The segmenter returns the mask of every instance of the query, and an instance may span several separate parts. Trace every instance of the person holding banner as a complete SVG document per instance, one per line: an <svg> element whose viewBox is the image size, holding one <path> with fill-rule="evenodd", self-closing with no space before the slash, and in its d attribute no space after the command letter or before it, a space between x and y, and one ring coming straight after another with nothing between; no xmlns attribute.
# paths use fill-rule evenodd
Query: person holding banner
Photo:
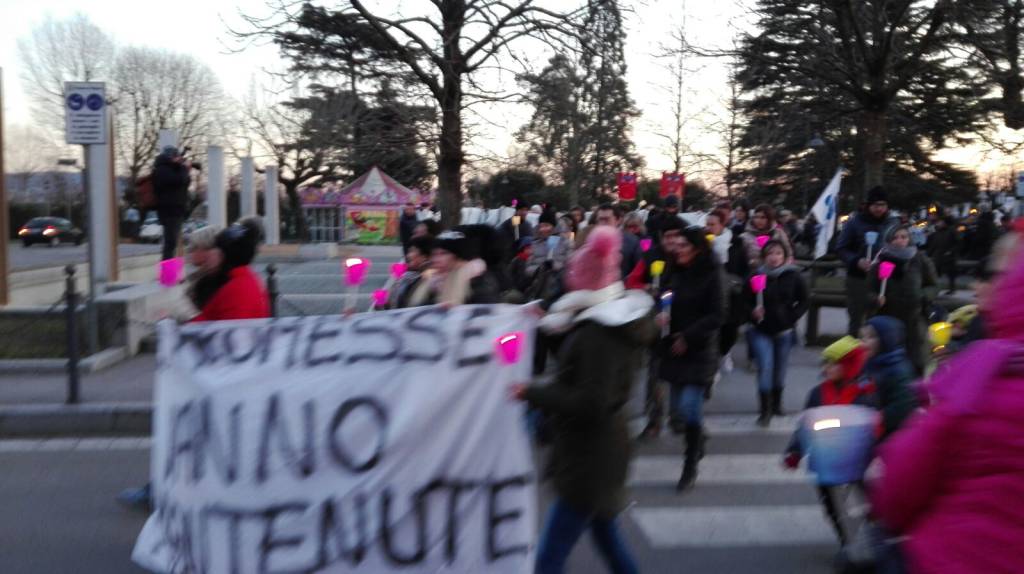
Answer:
<svg viewBox="0 0 1024 574"><path fill-rule="evenodd" d="M223 254L216 244L216 239L222 229L216 226L206 226L191 233L189 237L186 252L189 263L194 268L187 278L186 297L194 308L191 315L186 318L191 319L197 312L203 308L216 291L215 273L221 266L223 259Z"/></svg>
<svg viewBox="0 0 1024 574"><path fill-rule="evenodd" d="M500 285L493 275L488 272L488 265L481 257L481 246L475 237L469 237L471 226L461 226L445 232L437 237L431 256L430 269L424 273L422 278L410 297L409 306L413 307L438 304L451 305L497 303L500 298Z"/></svg>
<svg viewBox="0 0 1024 574"><path fill-rule="evenodd" d="M929 258L916 247L910 244L911 239L909 226L900 226L890 229L885 246L879 250L869 281L870 290L877 302L878 314L893 317L900 320L906 329L906 343L907 353L918 375L923 374L926 364L924 311L937 294L938 280L934 266Z"/></svg>
<svg viewBox="0 0 1024 574"><path fill-rule="evenodd" d="M406 267L404 272L394 283L391 288L388 299L388 309L399 309L408 307L411 296L429 267L431 255L434 247L434 239L430 236L422 236L410 239L405 256Z"/></svg>
<svg viewBox="0 0 1024 574"><path fill-rule="evenodd" d="M837 253L846 266L846 276L845 287L849 320L848 325L848 335L857 336L871 306L868 274L874 263L874 257L882 246L877 244L881 238L885 237L889 230L897 225L897 221L890 213L887 193L880 185L870 190L864 209L845 224L836 245Z"/></svg>
<svg viewBox="0 0 1024 574"><path fill-rule="evenodd" d="M219 232L214 243L223 256L220 268L213 276L216 288L213 294L193 321L211 321L265 318L270 316L270 306L269 297L262 281L252 269L250 265L255 258L262 235L262 228L256 218L246 218Z"/></svg>
<svg viewBox="0 0 1024 574"><path fill-rule="evenodd" d="M748 340L752 347L758 369L757 381L760 408L757 423L764 428L770 424L772 416L784 416L782 402L789 356L796 341L795 325L809 308L809 293L798 266L785 264L789 256L783 243L772 240L764 245L762 258L765 262L764 266L756 271L747 286L744 309L748 309L752 325L748 333ZM762 276L760 283L755 279Z"/></svg>
<svg viewBox="0 0 1024 574"><path fill-rule="evenodd" d="M257 218L246 218L217 233L213 246L205 261L214 268L200 279L202 286L197 286L197 291L191 295L202 310L191 322L270 318L270 301L262 281L250 266L256 255L262 235L262 228ZM150 509L152 502L151 484L138 488L131 488L119 494L116 500L128 507Z"/></svg>
<svg viewBox="0 0 1024 574"><path fill-rule="evenodd" d="M671 279L670 287L673 294L667 324L667 335L662 338L661 378L674 387L679 397L673 408L678 409L685 423L685 453L683 470L677 486L678 492L694 487L698 471L698 462L704 453L703 407L706 389L710 387L718 370L718 334L725 317L725 291L722 267L714 256L704 229L699 227L688 227L682 233L682 240L674 261L675 267Z"/></svg>
<svg viewBox="0 0 1024 574"><path fill-rule="evenodd" d="M656 337L652 298L642 291L625 289L620 279L621 235L614 227L602 226L594 229L581 249L568 262L565 281L569 292L554 303L539 325L546 334L565 337L558 354L561 370L553 384L514 385L510 394L549 415L553 423L552 478L557 496L551 507L537 548L536 574L560 574L573 547L584 532L590 530L599 551L613 573L630 574L639 571L617 527L616 516L624 508L630 451L626 406L642 350Z"/></svg>

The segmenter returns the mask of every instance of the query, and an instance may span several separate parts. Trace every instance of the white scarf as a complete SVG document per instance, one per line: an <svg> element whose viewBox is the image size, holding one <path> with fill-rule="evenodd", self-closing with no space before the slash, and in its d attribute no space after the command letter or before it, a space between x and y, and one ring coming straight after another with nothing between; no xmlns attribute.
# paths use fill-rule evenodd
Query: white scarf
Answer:
<svg viewBox="0 0 1024 574"><path fill-rule="evenodd" d="M639 290L626 290L622 282L617 282L598 290L579 290L568 293L553 304L548 314L543 317L539 324L543 331L550 334L565 334L577 323L589 320L608 326L617 326L624 325L641 318L650 312L655 303L648 294Z"/></svg>

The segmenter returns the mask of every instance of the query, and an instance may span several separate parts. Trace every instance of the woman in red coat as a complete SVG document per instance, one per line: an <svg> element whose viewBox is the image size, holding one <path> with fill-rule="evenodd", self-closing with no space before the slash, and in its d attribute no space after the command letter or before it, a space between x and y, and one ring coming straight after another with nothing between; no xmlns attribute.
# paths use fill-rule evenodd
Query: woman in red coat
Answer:
<svg viewBox="0 0 1024 574"><path fill-rule="evenodd" d="M206 280L212 283L206 291L210 294L205 301L200 301L201 313L192 320L196 322L210 321L265 318L270 316L269 297L262 281L250 266L256 254L262 230L256 220L246 219L223 230L217 236L215 245L224 256L219 271L211 274Z"/></svg>
<svg viewBox="0 0 1024 574"><path fill-rule="evenodd" d="M202 311L190 321L195 322L265 318L270 317L269 297L262 281L250 266L256 254L263 230L257 220L245 219L223 230L217 234L214 244L222 256L219 269L199 278L191 290L193 301ZM151 484L142 487L129 489L118 495L118 501L129 507L151 509Z"/></svg>

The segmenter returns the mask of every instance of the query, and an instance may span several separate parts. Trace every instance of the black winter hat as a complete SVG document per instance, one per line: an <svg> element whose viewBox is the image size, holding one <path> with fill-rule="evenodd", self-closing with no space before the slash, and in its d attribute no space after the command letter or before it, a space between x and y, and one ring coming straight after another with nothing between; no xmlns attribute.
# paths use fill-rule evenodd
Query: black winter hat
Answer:
<svg viewBox="0 0 1024 574"><path fill-rule="evenodd" d="M222 230L215 239L215 245L224 255L224 269L232 269L250 264L256 256L259 243L262 238L263 227L258 220L253 218L246 218Z"/></svg>
<svg viewBox="0 0 1024 574"><path fill-rule="evenodd" d="M663 236L666 232L673 231L683 231L689 226L683 219L676 215L665 214L663 220L659 222L658 229L659 233Z"/></svg>
<svg viewBox="0 0 1024 574"><path fill-rule="evenodd" d="M880 202L889 203L888 195L885 189L881 186L876 186L869 191L867 198L868 205Z"/></svg>
<svg viewBox="0 0 1024 574"><path fill-rule="evenodd" d="M469 240L462 232L453 230L443 232L437 236L435 243L435 249L439 249L450 252L458 259L463 260L468 260L472 258L468 256L469 246Z"/></svg>

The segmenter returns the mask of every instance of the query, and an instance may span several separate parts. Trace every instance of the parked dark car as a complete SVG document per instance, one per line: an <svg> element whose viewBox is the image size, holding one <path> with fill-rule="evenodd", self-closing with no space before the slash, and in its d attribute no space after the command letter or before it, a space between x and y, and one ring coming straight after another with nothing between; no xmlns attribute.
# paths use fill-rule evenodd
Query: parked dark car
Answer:
<svg viewBox="0 0 1024 574"><path fill-rule="evenodd" d="M44 243L52 247L64 243L71 243L79 246L84 240L84 233L79 229L73 226L71 222L63 218L51 217L38 217L30 220L19 230L18 235L24 246L28 247L36 243Z"/></svg>

